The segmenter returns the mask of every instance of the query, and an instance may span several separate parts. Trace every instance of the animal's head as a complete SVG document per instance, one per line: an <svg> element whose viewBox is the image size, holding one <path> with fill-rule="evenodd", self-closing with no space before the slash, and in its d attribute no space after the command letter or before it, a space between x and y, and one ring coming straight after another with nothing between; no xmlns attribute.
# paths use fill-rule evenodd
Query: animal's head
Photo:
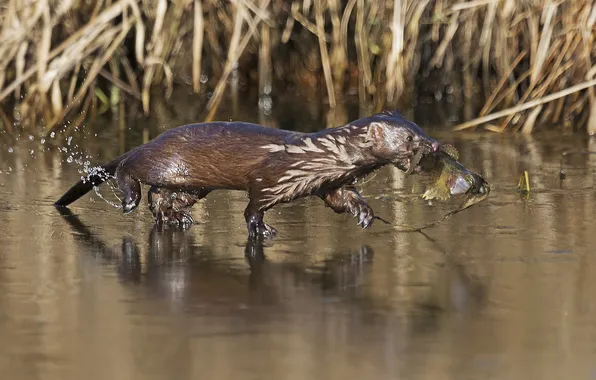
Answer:
<svg viewBox="0 0 596 380"><path fill-rule="evenodd" d="M436 140L430 137L416 124L406 119L398 110L394 111L386 111L358 120L367 125L368 129L366 138L371 147L372 153L377 158L388 161L403 170L413 171L423 155L438 150L439 144Z"/></svg>

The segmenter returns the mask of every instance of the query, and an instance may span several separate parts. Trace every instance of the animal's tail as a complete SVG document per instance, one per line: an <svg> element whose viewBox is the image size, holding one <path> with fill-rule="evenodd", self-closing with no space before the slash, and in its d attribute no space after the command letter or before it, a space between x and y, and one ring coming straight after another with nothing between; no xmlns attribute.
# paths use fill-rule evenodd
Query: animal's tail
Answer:
<svg viewBox="0 0 596 380"><path fill-rule="evenodd" d="M124 154L105 164L100 167L95 169L88 175L71 187L59 200L54 203L55 206L67 206L80 198L93 189L94 187L99 185L111 178L115 173L120 162L126 158L130 152Z"/></svg>

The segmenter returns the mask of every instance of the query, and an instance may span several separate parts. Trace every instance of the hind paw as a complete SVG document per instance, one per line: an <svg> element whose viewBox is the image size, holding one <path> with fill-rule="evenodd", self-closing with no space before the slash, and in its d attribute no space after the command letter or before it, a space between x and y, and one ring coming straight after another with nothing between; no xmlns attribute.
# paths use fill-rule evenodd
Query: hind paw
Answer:
<svg viewBox="0 0 596 380"><path fill-rule="evenodd" d="M257 227L257 233L265 238L271 238L277 235L277 230L273 227L265 223L261 223L263 224Z"/></svg>
<svg viewBox="0 0 596 380"><path fill-rule="evenodd" d="M255 239L253 238L261 237L267 239L271 239L277 235L277 230L273 227L267 224L262 222L258 223L253 223L249 222L248 227L249 237Z"/></svg>
<svg viewBox="0 0 596 380"><path fill-rule="evenodd" d="M183 227L187 227L194 223L194 221L190 213L182 211L177 212L171 211L173 210L169 210L165 212L161 212L156 215L155 222L158 224L177 225Z"/></svg>

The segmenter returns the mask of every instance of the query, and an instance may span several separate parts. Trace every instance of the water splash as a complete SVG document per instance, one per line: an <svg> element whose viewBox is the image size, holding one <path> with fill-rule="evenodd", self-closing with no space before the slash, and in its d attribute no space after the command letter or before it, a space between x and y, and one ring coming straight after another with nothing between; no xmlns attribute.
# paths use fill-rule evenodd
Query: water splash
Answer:
<svg viewBox="0 0 596 380"><path fill-rule="evenodd" d="M122 208L121 204L116 203L108 199L100 192L99 187L100 186L94 186L93 188L96 195L105 202L111 206L117 209L121 209ZM119 201L121 203L121 198L115 193L114 188L113 186L112 188L112 184L110 184L110 188L111 188L114 195Z"/></svg>
<svg viewBox="0 0 596 380"><path fill-rule="evenodd" d="M122 208L121 204L122 202L121 198L116 193L116 191L120 191L118 187L114 185L110 180L114 177L108 173L105 169L100 166L91 167L89 161L85 161L83 164L83 172L88 174L87 175L80 177L84 184L91 176L96 176L105 181L105 182L111 190L112 194L119 200L119 204L112 201L104 196L100 191L99 186L93 186L93 190L97 196L111 206L118 209Z"/></svg>

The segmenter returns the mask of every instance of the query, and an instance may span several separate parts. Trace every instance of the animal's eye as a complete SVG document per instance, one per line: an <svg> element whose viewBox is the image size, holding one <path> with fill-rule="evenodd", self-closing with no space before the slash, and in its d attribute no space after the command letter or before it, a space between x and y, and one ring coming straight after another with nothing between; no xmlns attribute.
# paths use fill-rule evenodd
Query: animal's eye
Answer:
<svg viewBox="0 0 596 380"><path fill-rule="evenodd" d="M409 134L406 138L406 141L411 142L413 141L413 137L410 135Z"/></svg>

